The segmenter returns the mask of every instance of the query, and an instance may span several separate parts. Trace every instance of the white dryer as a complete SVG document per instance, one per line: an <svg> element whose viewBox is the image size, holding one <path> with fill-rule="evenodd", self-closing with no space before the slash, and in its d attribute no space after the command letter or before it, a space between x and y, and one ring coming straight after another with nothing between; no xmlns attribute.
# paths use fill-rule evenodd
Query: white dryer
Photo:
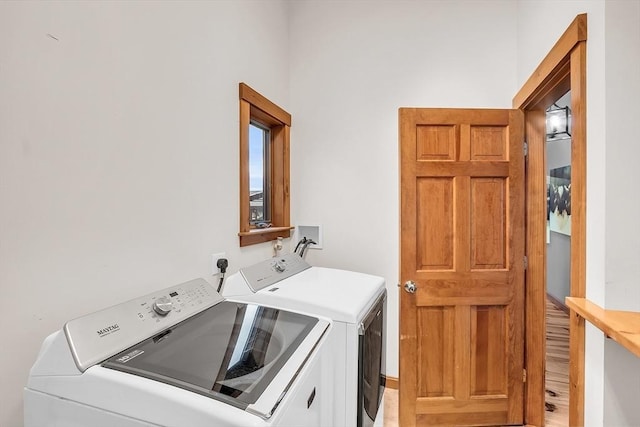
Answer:
<svg viewBox="0 0 640 427"><path fill-rule="evenodd" d="M337 269L313 267L296 254L286 254L242 269L228 278L222 293L226 297L232 298L241 296L243 300L265 305L330 318L334 323L323 349L326 355L322 357L325 372L330 372L333 389L327 400L333 400L333 420L330 425L336 427L363 427L383 424L382 400L385 384L386 316L386 292L384 279L377 276Z"/></svg>
<svg viewBox="0 0 640 427"><path fill-rule="evenodd" d="M330 320L248 302L224 300L205 280L197 279L71 321L46 339L31 371L24 393L26 427L56 426L61 427L127 427L152 426L227 427L326 426L332 423L331 405L325 406L321 351L331 329Z"/></svg>

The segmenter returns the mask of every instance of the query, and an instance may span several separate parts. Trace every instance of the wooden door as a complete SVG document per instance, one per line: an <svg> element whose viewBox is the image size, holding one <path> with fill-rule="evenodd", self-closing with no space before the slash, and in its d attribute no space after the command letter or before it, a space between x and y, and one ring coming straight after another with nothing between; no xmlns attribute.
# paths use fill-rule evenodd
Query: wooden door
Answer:
<svg viewBox="0 0 640 427"><path fill-rule="evenodd" d="M400 425L407 427L417 425L490 425L523 424L524 342L524 184L523 113L518 110L433 109L402 108L400 113L401 235L400 273ZM416 289L413 294L403 289L408 281L414 281Z"/></svg>

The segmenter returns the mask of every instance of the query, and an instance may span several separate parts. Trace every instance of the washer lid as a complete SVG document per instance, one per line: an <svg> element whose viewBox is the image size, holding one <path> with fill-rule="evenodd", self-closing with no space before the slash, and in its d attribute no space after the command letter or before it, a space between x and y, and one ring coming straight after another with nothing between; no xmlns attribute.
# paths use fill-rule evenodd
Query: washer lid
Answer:
<svg viewBox="0 0 640 427"><path fill-rule="evenodd" d="M159 381L219 400L268 419L330 324L317 318L263 306L224 301L161 333L138 344L108 359L102 366Z"/></svg>
<svg viewBox="0 0 640 427"><path fill-rule="evenodd" d="M328 317L336 321L351 323L356 323L361 320L367 310L385 288L385 283L382 277L350 271L318 267L312 267L263 289L254 294L237 297L247 301L258 302L283 308Z"/></svg>
<svg viewBox="0 0 640 427"><path fill-rule="evenodd" d="M75 362L81 372L123 350L178 323L203 310L220 302L224 299L203 279L197 279L177 285L71 320L65 324L64 331Z"/></svg>

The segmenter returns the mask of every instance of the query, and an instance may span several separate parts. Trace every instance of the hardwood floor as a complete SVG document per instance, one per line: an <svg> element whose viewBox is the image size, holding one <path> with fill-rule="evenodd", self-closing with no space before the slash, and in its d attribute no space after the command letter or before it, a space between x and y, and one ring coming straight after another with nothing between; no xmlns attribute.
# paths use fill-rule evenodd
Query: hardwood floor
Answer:
<svg viewBox="0 0 640 427"><path fill-rule="evenodd" d="M384 399L384 427L395 427L399 426L398 417L398 390L387 388L386 387L383 399Z"/></svg>
<svg viewBox="0 0 640 427"><path fill-rule="evenodd" d="M569 358L569 315L547 300L546 309L547 328L546 339L546 382L545 380L547 410L545 418L547 427L568 427L568 413L569 391L568 380Z"/></svg>
<svg viewBox="0 0 640 427"><path fill-rule="evenodd" d="M547 347L546 362L546 401L548 408L545 418L546 427L568 427L568 388L569 336L568 315L547 300L547 332L546 343ZM387 388L384 395L384 427L398 427L398 391Z"/></svg>

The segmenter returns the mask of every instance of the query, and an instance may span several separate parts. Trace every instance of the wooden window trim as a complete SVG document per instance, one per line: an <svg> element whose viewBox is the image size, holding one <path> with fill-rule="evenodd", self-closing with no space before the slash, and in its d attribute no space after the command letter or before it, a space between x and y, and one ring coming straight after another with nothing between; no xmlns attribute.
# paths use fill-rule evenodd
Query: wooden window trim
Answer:
<svg viewBox="0 0 640 427"><path fill-rule="evenodd" d="M240 186L239 190L240 204L240 230L238 234L241 247L270 241L281 237L285 238L290 237L290 232L293 228L290 224L290 137L291 115L248 86L244 83L239 83L240 111ZM252 119L257 121L269 127L271 136L270 177L270 187L271 227L264 229L258 229L251 226L249 215L249 195L250 191L249 180L249 125Z"/></svg>
<svg viewBox="0 0 640 427"><path fill-rule="evenodd" d="M244 83L240 83L239 88L239 95L240 99L245 100L256 108L264 112L272 117L279 122L287 126L291 127L291 115L281 108Z"/></svg>

